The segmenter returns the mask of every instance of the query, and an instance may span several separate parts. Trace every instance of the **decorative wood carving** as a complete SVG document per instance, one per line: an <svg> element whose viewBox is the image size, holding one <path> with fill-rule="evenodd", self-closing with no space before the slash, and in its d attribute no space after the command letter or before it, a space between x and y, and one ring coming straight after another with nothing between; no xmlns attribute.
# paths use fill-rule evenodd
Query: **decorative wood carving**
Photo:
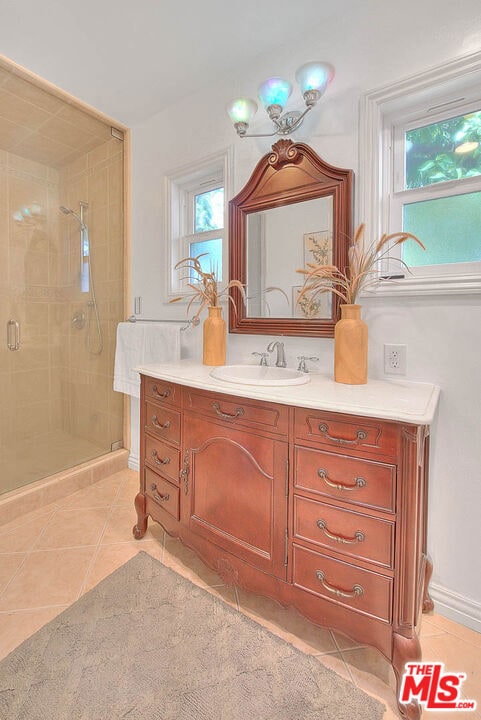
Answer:
<svg viewBox="0 0 481 720"><path fill-rule="evenodd" d="M352 234L352 192L353 174L351 170L332 166L325 162L307 145L282 138L272 146L272 150L260 160L244 188L229 202L229 279L236 279L245 284L247 279L246 216L250 213L327 196L333 196L333 263L341 268L347 267L349 239ZM239 290L232 287L231 294L233 301L229 309L229 328L232 333L266 334L333 337L338 314L339 299L334 294L332 305L332 317L325 319L281 318L270 317L266 318L248 317Z"/></svg>

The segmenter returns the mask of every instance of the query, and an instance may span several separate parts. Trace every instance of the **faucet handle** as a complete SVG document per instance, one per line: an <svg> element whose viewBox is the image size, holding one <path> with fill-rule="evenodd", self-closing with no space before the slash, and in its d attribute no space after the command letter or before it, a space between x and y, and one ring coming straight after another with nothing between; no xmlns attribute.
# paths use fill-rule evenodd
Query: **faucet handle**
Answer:
<svg viewBox="0 0 481 720"><path fill-rule="evenodd" d="M260 357L260 363L258 363L262 366L266 366L269 364L267 363L268 353L266 352L252 352L252 355Z"/></svg>
<svg viewBox="0 0 481 720"><path fill-rule="evenodd" d="M298 360L300 361L298 366L298 370L303 372L308 373L309 371L307 367L306 361L318 361L319 359L318 357L314 356L311 357L307 356L298 356Z"/></svg>

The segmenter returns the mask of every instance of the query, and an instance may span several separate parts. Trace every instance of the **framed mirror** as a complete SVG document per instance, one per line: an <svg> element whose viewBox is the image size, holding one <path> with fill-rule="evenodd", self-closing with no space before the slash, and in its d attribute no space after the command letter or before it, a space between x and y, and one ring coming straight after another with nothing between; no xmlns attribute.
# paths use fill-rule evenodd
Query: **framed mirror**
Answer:
<svg viewBox="0 0 481 720"><path fill-rule="evenodd" d="M248 300L246 306L237 288L232 288L231 295L234 304L229 310L229 330L234 333L265 334L332 337L338 316L338 298L328 292L308 302L306 296L298 303L297 298L305 277L295 271L309 262L335 265L342 268L347 265L349 244L352 228L352 171L328 165L307 145L283 139L273 145L272 150L260 160L246 185L229 203L229 277L244 283Z"/></svg>

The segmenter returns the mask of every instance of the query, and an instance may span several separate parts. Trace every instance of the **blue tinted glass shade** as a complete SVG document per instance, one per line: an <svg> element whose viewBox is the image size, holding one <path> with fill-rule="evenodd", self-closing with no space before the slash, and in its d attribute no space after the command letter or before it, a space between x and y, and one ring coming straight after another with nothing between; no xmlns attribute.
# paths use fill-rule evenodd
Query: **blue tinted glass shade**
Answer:
<svg viewBox="0 0 481 720"><path fill-rule="evenodd" d="M427 248L424 252L417 244L408 241L402 245L403 259L409 267L453 263L481 261L481 191L407 204L404 206L403 229L416 235Z"/></svg>
<svg viewBox="0 0 481 720"><path fill-rule="evenodd" d="M239 98L232 101L227 107L227 111L232 122L235 124L240 122L249 124L257 111L257 104L255 101L248 98Z"/></svg>
<svg viewBox="0 0 481 720"><path fill-rule="evenodd" d="M194 201L194 232L196 233L220 229L224 227L224 189L222 187L196 195Z"/></svg>
<svg viewBox="0 0 481 720"><path fill-rule="evenodd" d="M309 62L300 67L296 73L296 80L300 87L303 94L309 90L317 90L322 94L335 75L333 66L325 62Z"/></svg>
<svg viewBox="0 0 481 720"><path fill-rule="evenodd" d="M267 79L259 88L258 94L261 101L266 108L272 105L278 105L284 107L292 91L292 86L290 82L277 77Z"/></svg>
<svg viewBox="0 0 481 720"><path fill-rule="evenodd" d="M203 272L214 272L217 280L222 282L222 239L215 239L196 242L190 244L190 257L196 257L201 254L206 253L199 261ZM191 278L191 282L198 282L199 278L194 273Z"/></svg>

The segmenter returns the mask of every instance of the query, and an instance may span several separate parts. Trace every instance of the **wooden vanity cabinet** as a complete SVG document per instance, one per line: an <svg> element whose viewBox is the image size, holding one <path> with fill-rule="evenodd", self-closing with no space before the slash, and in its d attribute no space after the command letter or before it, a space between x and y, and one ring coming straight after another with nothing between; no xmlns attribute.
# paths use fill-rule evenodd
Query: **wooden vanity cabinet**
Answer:
<svg viewBox="0 0 481 720"><path fill-rule="evenodd" d="M392 663L399 686L406 662L421 659L417 628L421 610L433 607L426 590L432 568L426 552L428 430L423 426L294 407L171 384L142 376L141 417L141 488L136 500L138 520L133 533L138 539L145 534L148 516L161 523L165 530L193 549L228 582L274 598L296 608L313 622L338 631L380 650ZM418 704L399 705L400 716L413 719L421 717Z"/></svg>

